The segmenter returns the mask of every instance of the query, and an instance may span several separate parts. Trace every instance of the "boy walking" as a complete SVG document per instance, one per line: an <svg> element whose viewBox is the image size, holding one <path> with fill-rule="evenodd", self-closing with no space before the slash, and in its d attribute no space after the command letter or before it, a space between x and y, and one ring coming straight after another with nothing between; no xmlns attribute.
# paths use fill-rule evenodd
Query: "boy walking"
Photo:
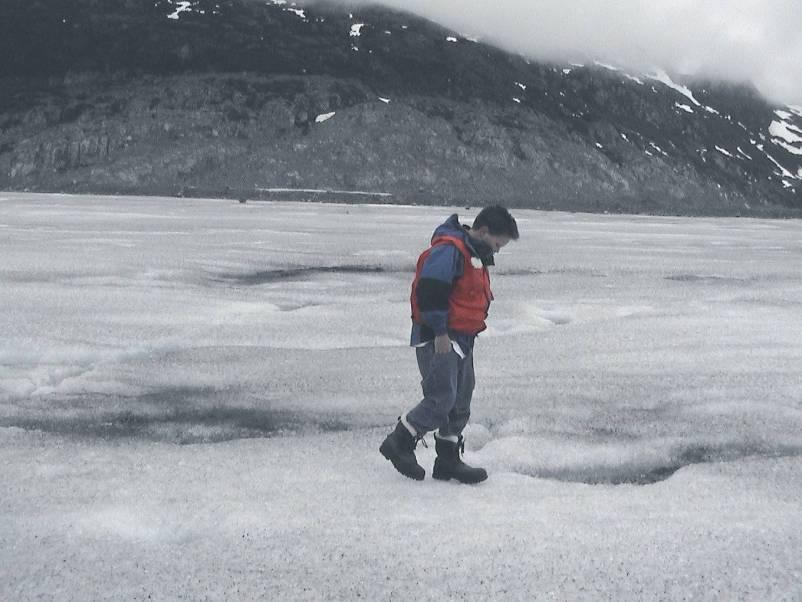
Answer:
<svg viewBox="0 0 802 602"><path fill-rule="evenodd" d="M494 254L510 241L519 239L516 221L504 207L493 206L482 209L470 227L461 225L455 213L434 231L430 247L419 256L411 293L412 321L411 345L416 348L417 361L422 378L423 399L413 408L400 417L394 431L381 443L380 452L403 475L416 480L424 479L425 470L418 464L414 452L417 443L427 432L435 430L436 457L432 477L442 480L455 479L462 483L479 483L488 477L485 469L472 467L462 462L461 453L464 449L463 430L468 422L474 383L473 349L476 335L486 329L485 321L492 298L488 266L494 265Z"/></svg>

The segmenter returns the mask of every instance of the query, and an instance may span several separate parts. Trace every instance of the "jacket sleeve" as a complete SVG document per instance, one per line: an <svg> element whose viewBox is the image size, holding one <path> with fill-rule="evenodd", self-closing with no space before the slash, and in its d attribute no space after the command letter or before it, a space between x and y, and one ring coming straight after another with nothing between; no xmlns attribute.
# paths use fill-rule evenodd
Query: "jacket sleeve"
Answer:
<svg viewBox="0 0 802 602"><path fill-rule="evenodd" d="M423 265L417 287L417 302L421 312L421 317L426 325L430 327L436 336L446 334L448 329L448 317L449 299L455 279L461 276L464 268L462 254L453 244L443 244L433 248Z"/></svg>

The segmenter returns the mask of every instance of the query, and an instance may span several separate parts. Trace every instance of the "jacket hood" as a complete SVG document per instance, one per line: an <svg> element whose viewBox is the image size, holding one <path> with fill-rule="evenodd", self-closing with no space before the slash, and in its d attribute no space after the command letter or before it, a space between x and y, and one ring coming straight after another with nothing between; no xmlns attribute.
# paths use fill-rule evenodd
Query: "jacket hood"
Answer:
<svg viewBox="0 0 802 602"><path fill-rule="evenodd" d="M452 236L465 240L469 237L466 230L459 222L458 214L454 213L447 220L436 228L432 236L432 241L441 236Z"/></svg>
<svg viewBox="0 0 802 602"><path fill-rule="evenodd" d="M435 229L432 237L432 241L441 236L450 236L462 239L473 255L481 259L485 266L494 265L493 251L489 245L482 241L474 238L469 235L467 231L467 227L462 225L459 220L458 214L454 213L446 221Z"/></svg>

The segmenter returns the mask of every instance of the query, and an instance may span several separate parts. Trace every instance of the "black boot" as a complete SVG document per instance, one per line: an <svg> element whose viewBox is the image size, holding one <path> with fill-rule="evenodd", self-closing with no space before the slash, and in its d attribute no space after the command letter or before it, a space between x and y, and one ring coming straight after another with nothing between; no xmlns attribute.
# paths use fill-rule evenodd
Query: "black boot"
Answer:
<svg viewBox="0 0 802 602"><path fill-rule="evenodd" d="M488 475L485 469L472 467L462 461L461 455L464 450L464 438L460 435L457 443L435 436L437 454L432 475L434 479L444 480L457 479L460 483L473 484L486 480Z"/></svg>
<svg viewBox="0 0 802 602"><path fill-rule="evenodd" d="M414 452L418 439L411 434L399 419L394 431L386 437L379 449L380 453L388 460L391 461L396 470L405 476L415 480L423 480L425 476L425 470L418 464Z"/></svg>

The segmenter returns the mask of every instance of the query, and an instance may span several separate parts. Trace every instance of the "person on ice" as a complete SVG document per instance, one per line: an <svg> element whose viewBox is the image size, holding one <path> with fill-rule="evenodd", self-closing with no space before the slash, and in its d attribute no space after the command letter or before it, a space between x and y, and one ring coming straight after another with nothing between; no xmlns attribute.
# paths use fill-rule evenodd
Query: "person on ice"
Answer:
<svg viewBox="0 0 802 602"><path fill-rule="evenodd" d="M425 470L418 464L414 451L418 441L428 432L435 431L436 456L432 475L435 479L446 480L455 479L462 483L477 483L487 479L487 471L464 464L460 453L464 451L463 430L468 422L474 383L474 344L476 336L486 328L485 321L492 298L488 266L494 265L494 254L511 241L520 238L516 222L505 207L491 206L481 210L470 227L460 224L457 214L452 215L434 231L430 247L419 256L411 293L412 319L411 345L416 348L417 362L422 378L423 399L413 408L400 416L394 430L381 444L380 452L403 475L416 480L424 480Z"/></svg>

